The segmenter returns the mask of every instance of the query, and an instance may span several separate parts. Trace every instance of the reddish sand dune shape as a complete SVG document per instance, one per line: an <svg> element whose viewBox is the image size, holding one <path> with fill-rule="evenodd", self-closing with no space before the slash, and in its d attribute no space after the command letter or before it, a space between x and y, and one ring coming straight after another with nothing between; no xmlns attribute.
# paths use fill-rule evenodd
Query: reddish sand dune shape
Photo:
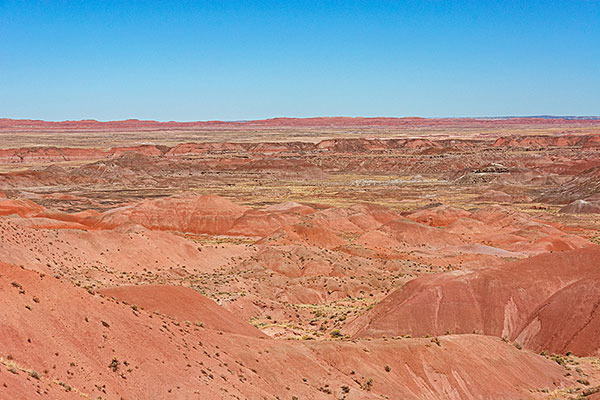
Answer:
<svg viewBox="0 0 600 400"><path fill-rule="evenodd" d="M30 200L24 199L20 199L16 200L12 199L4 199L0 198L0 216L3 216L15 214L24 217L32 216L43 211L44 209L43 207Z"/></svg>
<svg viewBox="0 0 600 400"><path fill-rule="evenodd" d="M60 221L76 223L84 226L89 227L97 225L99 221L102 214L96 211L92 210L88 210L76 213L68 213L57 210L47 209L42 211L35 215L36 218L46 218Z"/></svg>
<svg viewBox="0 0 600 400"><path fill-rule="evenodd" d="M100 239L106 240L107 247L104 258L111 258L110 264L119 261L118 256L127 261L136 257L129 257L131 246L122 249L115 241L120 233L139 233L139 224L153 230L168 230L180 232L260 238L258 245L286 245L301 244L331 249L338 248L355 255L385 257L404 251L416 250L429 257L434 255L425 253L435 251L437 256L455 257L465 253L473 254L482 252L466 244L480 244L487 247L484 253L502 257L522 256L589 246L589 241L578 236L568 234L553 226L536 221L529 216L503 207L491 206L472 212L443 205L410 213L405 217L384 207L360 204L347 208L327 208L319 211L293 203L273 206L260 210L238 205L224 198L212 195L200 196L189 194L155 200L145 200L126 207L117 208L101 214L91 211L70 214L54 210L46 210L31 201L0 200L0 209L7 202L6 213L18 212L23 215L32 215L36 218L14 220L22 227L63 230L98 230L96 234L80 232L57 233L69 243L82 243L74 254L85 256L81 250L90 248L89 243L95 243L96 250L89 251L87 256L100 262L97 253L103 251ZM139 259L133 268L138 271L142 262L159 262L158 267L173 263L206 271L205 263L198 263L198 255L190 242L170 236L164 240L172 244L174 249L185 249L190 261L180 258L168 260L164 258ZM19 257L6 260L11 262L38 265L31 254L29 258ZM30 249L24 252L15 248L11 254L27 254ZM137 244L127 237L124 243ZM348 234L356 237L349 240ZM160 234L148 233L153 237Z"/></svg>
<svg viewBox="0 0 600 400"><path fill-rule="evenodd" d="M223 234L233 227L233 222L251 208L238 205L224 198L214 195L195 196L191 195L186 195L152 200L145 200L132 206L112 210L104 214L101 224L103 227L110 228L129 222L139 224L151 229L170 230L185 232L213 234Z"/></svg>
<svg viewBox="0 0 600 400"><path fill-rule="evenodd" d="M396 290L371 310L350 323L346 328L347 332L355 337L379 337L384 334L389 335L411 334L417 336L451 333L468 333L479 331L490 335L505 336L512 340L519 339L523 345L539 350L545 349L554 352L560 352L573 347L580 351L580 355L600 355L600 335L597 330L600 292L590 287L589 282L595 282L600 276L600 247L594 246L590 248L544 254L497 267L472 271L465 270L418 278L407 283L403 288ZM577 296L567 301L568 295L575 293L576 289L581 289ZM570 326L563 326L568 318Z"/></svg>
<svg viewBox="0 0 600 400"><path fill-rule="evenodd" d="M256 337L264 336L260 331L244 321L239 320L232 314L209 299L192 289L179 286L159 285L140 285L138 286L125 286L103 289L99 291L100 293L142 308L148 311L155 311L177 319L181 321L200 322L206 327L210 329Z"/></svg>
<svg viewBox="0 0 600 400"><path fill-rule="evenodd" d="M559 212L562 213L567 213L571 214L576 213L584 213L588 214L593 213L600 213L600 201L593 201L577 200L561 208Z"/></svg>
<svg viewBox="0 0 600 400"><path fill-rule="evenodd" d="M272 205L264 209L265 212L282 212L295 213L304 215L313 213L316 211L314 208L292 201L287 201L289 202L277 203Z"/></svg>
<svg viewBox="0 0 600 400"><path fill-rule="evenodd" d="M514 253L513 256L522 256L554 251L585 247L589 245L589 241L577 236L568 234L555 227L537 221L525 214L516 212L504 207L490 206L471 212L442 205L409 213L404 217L399 217L374 230L369 231L360 236L355 243L379 252L386 248L388 252L402 249L407 250L407 246L420 251L445 249L444 252L448 254L459 252L466 249L465 245L478 243L490 247L494 247Z"/></svg>
<svg viewBox="0 0 600 400"><path fill-rule="evenodd" d="M398 242L416 246L425 245L435 247L442 247L452 245L460 245L464 243L461 239L453 235L427 225L415 222L407 218L401 218L388 223L379 228L379 231L384 233Z"/></svg>
<svg viewBox="0 0 600 400"><path fill-rule="evenodd" d="M108 211L102 216L101 221L97 226L104 228L113 228L121 224L131 222L142 225L150 229L170 230L184 232L220 235L251 236L263 237L272 234L283 227L301 222L302 216L314 212L312 208L295 203L269 207L265 211L255 210L236 204L225 198L214 195L196 196L188 193L188 195L172 197L155 200L145 200L130 206Z"/></svg>
<svg viewBox="0 0 600 400"><path fill-rule="evenodd" d="M436 227L449 225L458 220L468 217L472 214L465 210L453 207L441 205L436 207L423 209L409 214L406 217L414 221Z"/></svg>
<svg viewBox="0 0 600 400"><path fill-rule="evenodd" d="M133 309L127 305L94 295L53 278L0 262L0 325L2 364L6 364L9 355L19 379L6 379L0 389L0 397L14 398L30 392L31 383L21 380L31 371L38 371L40 391L48 390L47 398L74 398L73 393L94 398L151 398L172 399L193 398L222 399L236 397L256 399L274 396L282 398L328 399L333 396L318 389L328 387L337 398L343 396L342 385L347 386L351 399L382 399L386 396L407 399L460 399L464 398L507 399L526 397L543 398L536 389L545 387L553 389L558 385L574 385L573 378L563 376L563 367L531 352L520 351L496 338L472 335L443 337L438 347L426 339L409 339L392 341L308 343L269 340L218 332ZM10 365L0 365L0 377L8 376ZM360 388L370 382L370 392ZM56 387L67 390L58 393Z"/></svg>
<svg viewBox="0 0 600 400"><path fill-rule="evenodd" d="M340 246L345 243L343 239L338 236L335 232L330 229L311 223L299 223L292 225L283 227L272 234L256 242L259 245L271 245L275 244L279 245L296 244L300 243L328 249L332 249Z"/></svg>
<svg viewBox="0 0 600 400"><path fill-rule="evenodd" d="M218 246L199 246L190 241L168 232L150 231L140 226L126 225L113 230L60 229L56 230L36 229L45 226L57 228L58 223L71 224L60 221L35 218L31 219L10 218L0 220L0 253L3 261L19 265L27 265L40 271L49 272L49 264L66 272L90 275L99 280L103 279L103 271L131 273L155 272L159 269L167 270L174 274L186 274L184 267L190 271L209 272L226 264L233 258L246 257L253 252L253 247L231 244L225 244ZM60 228L72 228L72 226L58 226Z"/></svg>
<svg viewBox="0 0 600 400"><path fill-rule="evenodd" d="M178 196L142 201L131 205L110 210L102 214L92 211L70 214L54 210L47 210L29 200L0 200L0 214L14 214L38 217L30 222L32 227L37 222L41 228L68 229L113 229L119 226L138 224L153 230L168 230L180 232L219 235L262 237L262 244L276 241L282 244L303 243L329 248L345 245L347 234L361 234L356 243L373 250L387 244L390 249L409 246L428 248L440 248L476 242L527 255L585 247L590 243L583 238L563 232L559 228L537 221L526 214L496 205L486 207L473 212L443 205L416 211L404 217L383 207L358 204L348 208L330 208L318 211L295 203L271 206L261 211L237 204L220 196L187 194Z"/></svg>
<svg viewBox="0 0 600 400"><path fill-rule="evenodd" d="M348 208L330 208L316 212L308 218L310 221L334 231L346 233L360 233L378 228L385 224L401 217L401 215L387 208L379 206L366 204L355 204Z"/></svg>
<svg viewBox="0 0 600 400"><path fill-rule="evenodd" d="M250 210L234 221L231 228L219 233L236 236L250 236L263 237L273 233L285 226L301 222L301 216L293 212L276 212L268 213L258 210Z"/></svg>
<svg viewBox="0 0 600 400"><path fill-rule="evenodd" d="M600 355L599 345L600 327L600 277L596 278L582 279L558 291L532 313L528 323L518 336L516 340L534 349L550 349L563 354L569 351L575 354L591 354Z"/></svg>

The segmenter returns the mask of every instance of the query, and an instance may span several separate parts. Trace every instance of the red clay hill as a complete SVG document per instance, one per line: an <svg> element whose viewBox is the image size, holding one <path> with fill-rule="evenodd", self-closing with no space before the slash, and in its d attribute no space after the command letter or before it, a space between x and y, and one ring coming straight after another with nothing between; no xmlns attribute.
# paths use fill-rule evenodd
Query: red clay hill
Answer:
<svg viewBox="0 0 600 400"><path fill-rule="evenodd" d="M416 336L479 332L506 338L538 351L546 350L557 353L575 352L580 355L600 355L600 311L598 307L600 299L597 283L600 276L600 247L592 246L584 249L547 253L501 266L473 271L464 270L415 279L390 295L370 311L361 316L347 327L348 333L355 337L376 337L408 334Z"/></svg>

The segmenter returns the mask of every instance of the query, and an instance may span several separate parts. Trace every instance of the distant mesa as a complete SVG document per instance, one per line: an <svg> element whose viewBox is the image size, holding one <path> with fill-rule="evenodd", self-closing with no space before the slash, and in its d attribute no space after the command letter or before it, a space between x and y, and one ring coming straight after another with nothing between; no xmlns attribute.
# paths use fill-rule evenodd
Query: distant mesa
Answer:
<svg viewBox="0 0 600 400"><path fill-rule="evenodd" d="M4 118L0 119L0 130L60 129L65 130L110 129L129 129L170 128L179 129L205 127L251 127L255 126L272 127L289 127L300 126L304 127L347 126L374 126L435 125L448 126L465 124L465 123L484 126L495 125L536 124L562 124L566 123L579 124L600 124L600 119L593 117L584 117L580 119L574 119L570 117L515 117L493 118L432 118L410 117L325 117L295 118L282 117L260 120L236 121L202 121L180 122L172 121L164 122L160 121L131 119L118 121L98 121L93 119L66 121L50 121L23 119L12 119ZM505 145L506 141L501 141L496 145Z"/></svg>

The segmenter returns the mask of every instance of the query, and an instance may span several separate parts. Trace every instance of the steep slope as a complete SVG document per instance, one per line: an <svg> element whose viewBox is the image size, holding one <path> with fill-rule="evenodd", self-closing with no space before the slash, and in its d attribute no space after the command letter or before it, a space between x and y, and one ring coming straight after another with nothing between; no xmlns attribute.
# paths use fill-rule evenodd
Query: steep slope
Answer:
<svg viewBox="0 0 600 400"><path fill-rule="evenodd" d="M14 214L21 216L32 216L43 211L44 209L43 207L30 200L24 199L8 199L0 197L0 216L5 216Z"/></svg>
<svg viewBox="0 0 600 400"><path fill-rule="evenodd" d="M220 246L200 245L169 232L151 231L138 225L128 224L112 230L97 230L75 229L72 222L60 229L43 229L40 219L0 218L0 261L26 266L47 273L54 272L78 282L82 277L89 277L96 281L114 284L115 274L119 274L119 280L137 282L136 276L146 282L155 280L159 271L183 275L195 272L209 272L229 263L235 258L246 256L254 252L251 246L224 244ZM58 220L43 220L48 224L53 223L52 228L57 228Z"/></svg>
<svg viewBox="0 0 600 400"><path fill-rule="evenodd" d="M186 287L165 285L140 285L138 286L124 286L102 289L99 293L127 303L135 307L139 307L147 311L161 313L179 320L199 323L210 329L256 337L263 336L260 331L249 324L240 320L228 311L194 290Z"/></svg>
<svg viewBox="0 0 600 400"><path fill-rule="evenodd" d="M32 392L31 382L39 380L40 387L47 390L45 398L73 398L72 393L93 398L208 398L212 399L243 398L257 399L266 397L328 399L333 395L350 399L382 399L386 396L400 396L407 399L463 398L506 399L524 396L542 398L541 389L575 384L572 378L562 376L564 369L556 363L529 352L520 351L496 338L469 335L442 337L438 346L426 339L380 340L354 343L350 342L304 343L255 338L213 331L185 322L176 321L89 293L54 278L11 265L0 263L0 351L5 367L0 365L0 376L7 385L0 387L0 394L7 398L17 398ZM15 373L5 371L12 365L18 366ZM28 372L36 378L22 379Z"/></svg>
<svg viewBox="0 0 600 400"><path fill-rule="evenodd" d="M551 349L556 352L564 354L570 351L575 354L590 355L600 355L599 343L600 327L600 277L594 278L583 278L558 291L550 297L532 313L527 324L515 340L530 348L538 350Z"/></svg>
<svg viewBox="0 0 600 400"><path fill-rule="evenodd" d="M600 278L600 247L596 246L590 248L540 255L494 268L459 271L417 278L391 294L371 310L348 325L347 332L355 337L379 337L383 335L438 335L446 333L469 333L477 331L514 340L518 338L534 348L547 345L547 350L555 352L563 351L571 345L576 346L581 355L597 354L600 349L600 338L591 322L597 320L597 305L600 301L600 294L590 283ZM592 329L578 338L568 332L576 333L583 328ZM568 313L570 324L564 325ZM576 292L580 294L578 298L571 297ZM564 289L573 284L570 289Z"/></svg>

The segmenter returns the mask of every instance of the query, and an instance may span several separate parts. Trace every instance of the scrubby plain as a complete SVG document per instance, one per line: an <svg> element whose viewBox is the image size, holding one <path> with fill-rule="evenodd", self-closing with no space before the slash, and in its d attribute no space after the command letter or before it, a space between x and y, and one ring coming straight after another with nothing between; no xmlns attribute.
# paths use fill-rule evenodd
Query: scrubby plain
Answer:
<svg viewBox="0 0 600 400"><path fill-rule="evenodd" d="M314 118L235 122L164 123L132 120L115 122L0 120L0 398L187 399L595 399L600 393L600 120L548 118L475 119Z"/></svg>

